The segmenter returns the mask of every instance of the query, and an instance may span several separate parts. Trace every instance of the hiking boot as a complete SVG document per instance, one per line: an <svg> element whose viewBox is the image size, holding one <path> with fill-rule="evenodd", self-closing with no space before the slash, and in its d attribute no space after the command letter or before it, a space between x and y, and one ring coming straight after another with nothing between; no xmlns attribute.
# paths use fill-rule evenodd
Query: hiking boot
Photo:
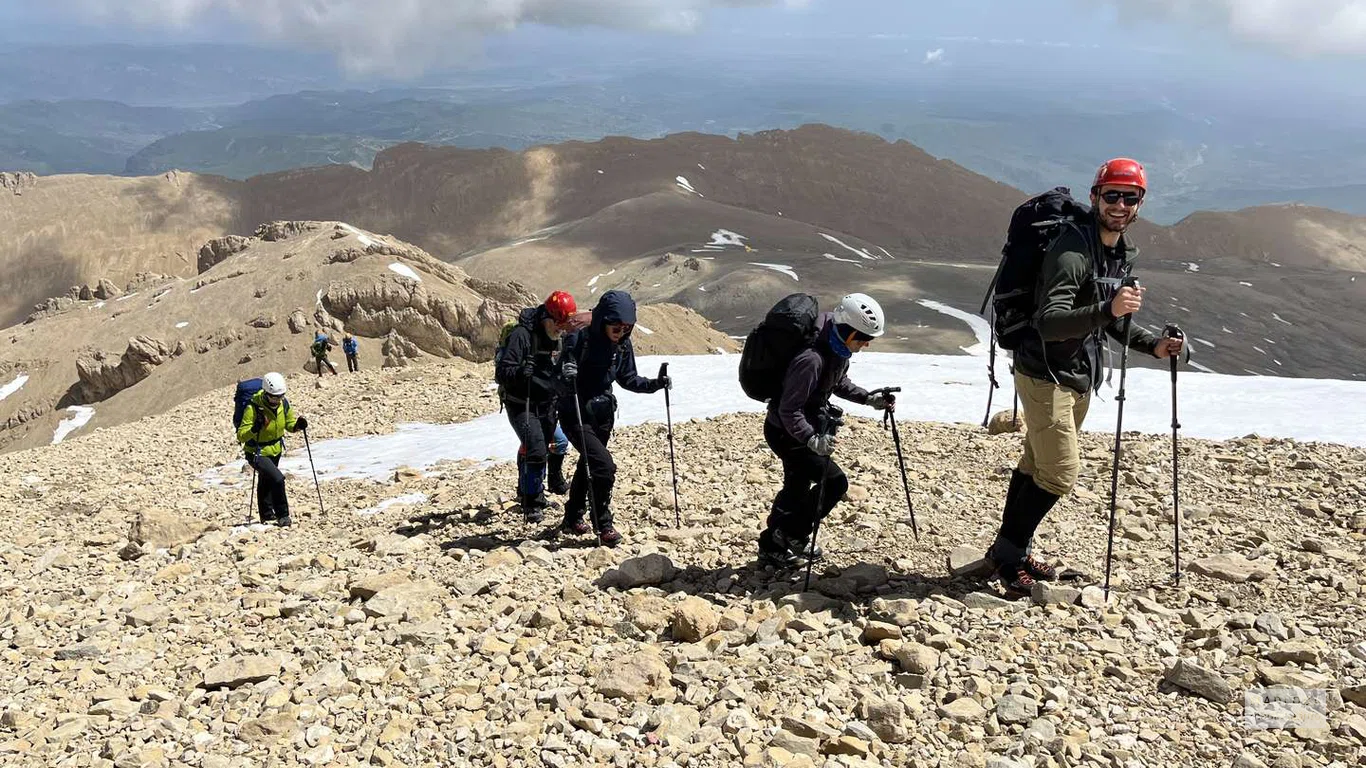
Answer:
<svg viewBox="0 0 1366 768"><path fill-rule="evenodd" d="M547 488L552 494L563 495L569 492L569 485L563 474L564 455L551 453L548 458L548 467Z"/></svg>
<svg viewBox="0 0 1366 768"><path fill-rule="evenodd" d="M279 527L290 527L292 524L292 520L290 516L286 514L285 516L279 518L275 521L275 525Z"/></svg>
<svg viewBox="0 0 1366 768"><path fill-rule="evenodd" d="M1050 564L1032 557L1032 555L1027 555L1021 565L1035 581L1056 581L1058 578L1058 572L1056 568Z"/></svg>
<svg viewBox="0 0 1366 768"><path fill-rule="evenodd" d="M572 535L586 535L592 532L592 529L588 522L581 517L572 520L567 518L563 521L560 527L561 532Z"/></svg>
<svg viewBox="0 0 1366 768"><path fill-rule="evenodd" d="M622 536L613 526L609 525L599 532L599 541L601 545L613 548L617 546L622 540Z"/></svg>
<svg viewBox="0 0 1366 768"><path fill-rule="evenodd" d="M781 569L795 566L801 562L801 558L789 547L789 542L781 533L771 529L765 529L760 535L758 543L758 560L761 565L770 566Z"/></svg>
<svg viewBox="0 0 1366 768"><path fill-rule="evenodd" d="M1001 565L998 569L997 575L1005 589L1011 593L1023 595L1030 594L1036 582L1025 567L1024 562Z"/></svg>
<svg viewBox="0 0 1366 768"><path fill-rule="evenodd" d="M792 540L793 552L804 558L814 561L820 560L824 553L822 548L817 544L810 540L809 536L804 538Z"/></svg>
<svg viewBox="0 0 1366 768"><path fill-rule="evenodd" d="M521 504L522 511L526 522L531 523L540 523L544 518L544 511L548 507L548 503L543 493L533 497L523 497Z"/></svg>

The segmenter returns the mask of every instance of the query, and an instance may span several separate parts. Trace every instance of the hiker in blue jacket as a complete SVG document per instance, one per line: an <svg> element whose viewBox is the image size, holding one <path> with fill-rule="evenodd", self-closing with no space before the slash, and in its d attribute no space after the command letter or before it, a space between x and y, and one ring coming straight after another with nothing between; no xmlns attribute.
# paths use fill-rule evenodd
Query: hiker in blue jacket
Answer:
<svg viewBox="0 0 1366 768"><path fill-rule="evenodd" d="M616 401L612 386L614 382L630 392L646 394L669 388L671 383L668 376L651 379L638 375L630 334L636 321L636 304L625 291L612 290L605 293L593 310L590 326L566 336L560 360L561 395L558 408L565 434L580 454L564 510L563 531L582 535L590 530L584 519L590 489L592 505L590 519L601 544L614 548L621 540L621 534L614 528L610 503L617 468L607 447L614 424Z"/></svg>
<svg viewBox="0 0 1366 768"><path fill-rule="evenodd" d="M359 372L358 353L358 342L352 334L348 333L344 337L342 345L348 368L348 372Z"/></svg>

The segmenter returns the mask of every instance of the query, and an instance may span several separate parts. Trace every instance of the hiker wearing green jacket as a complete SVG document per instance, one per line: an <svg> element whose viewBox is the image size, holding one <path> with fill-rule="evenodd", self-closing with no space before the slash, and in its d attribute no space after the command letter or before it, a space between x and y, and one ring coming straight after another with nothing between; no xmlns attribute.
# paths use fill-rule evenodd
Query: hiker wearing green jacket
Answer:
<svg viewBox="0 0 1366 768"><path fill-rule="evenodd" d="M327 357L329 351L335 346L326 334L320 331L316 335L310 349L317 367L318 376L322 378L324 365L335 375L339 372Z"/></svg>
<svg viewBox="0 0 1366 768"><path fill-rule="evenodd" d="M251 398L244 411L237 432L237 439L244 447L246 461L258 472L257 499L261 522L286 527L291 525L284 477L278 466L284 450L283 439L285 432L306 431L307 419L298 415L285 398L286 385L284 377L279 372L270 372L263 377L262 388Z"/></svg>
<svg viewBox="0 0 1366 768"><path fill-rule="evenodd" d="M1099 168L1091 189L1091 216L1065 229L1044 255L1035 287L1036 304L1030 328L1038 332L1026 335L1014 353L1014 381L1026 427L1024 454L1012 474L998 536L986 555L996 563L1001 583L1012 592L1030 593L1035 581L1057 579L1056 567L1031 555L1034 530L1059 499L1072 491L1079 474L1078 434L1089 407L1092 392L1099 388L1104 378L1103 344L1106 336L1137 351L1163 359L1180 353L1182 343L1180 338L1158 338L1133 322L1129 338L1125 339L1123 318L1142 309L1144 288L1125 282L1132 274L1135 252L1123 235L1136 218L1147 188L1146 172L1137 161L1117 157Z"/></svg>

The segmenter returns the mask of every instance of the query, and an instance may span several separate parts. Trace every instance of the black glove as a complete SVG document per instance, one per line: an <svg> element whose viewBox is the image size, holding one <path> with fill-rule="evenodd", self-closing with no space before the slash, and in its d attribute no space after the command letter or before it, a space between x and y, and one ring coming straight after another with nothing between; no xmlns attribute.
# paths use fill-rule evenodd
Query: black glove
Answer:
<svg viewBox="0 0 1366 768"><path fill-rule="evenodd" d="M568 384L572 385L575 381L578 373L578 365L573 361L567 361L562 365L561 374L562 379Z"/></svg>
<svg viewBox="0 0 1366 768"><path fill-rule="evenodd" d="M306 431L308 424L307 419L301 416L297 418L293 431Z"/></svg>
<svg viewBox="0 0 1366 768"><path fill-rule="evenodd" d="M521 362L518 370L520 375L524 379L530 379L533 377L535 370L535 362L533 358L529 356Z"/></svg>
<svg viewBox="0 0 1366 768"><path fill-rule="evenodd" d="M671 377L665 375L657 378L654 383L655 391L662 390L671 390L672 383L671 381Z"/></svg>

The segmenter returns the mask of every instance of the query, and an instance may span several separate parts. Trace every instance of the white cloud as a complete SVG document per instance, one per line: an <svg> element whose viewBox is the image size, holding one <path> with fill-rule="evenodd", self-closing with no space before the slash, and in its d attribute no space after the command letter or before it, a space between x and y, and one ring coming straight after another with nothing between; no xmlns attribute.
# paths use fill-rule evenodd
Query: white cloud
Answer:
<svg viewBox="0 0 1366 768"><path fill-rule="evenodd" d="M1347 55L1366 55L1366 0L1148 0L1138 3L1127 0L1114 0L1121 21L1158 18L1208 26L1223 27L1235 38L1300 55L1326 54Z"/></svg>
<svg viewBox="0 0 1366 768"><path fill-rule="evenodd" d="M926 51L924 61L925 64L934 64L941 63L945 52L943 48L937 48L937 49Z"/></svg>
<svg viewBox="0 0 1366 768"><path fill-rule="evenodd" d="M591 26L620 29L685 33L698 29L707 11L720 7L777 6L794 9L807 7L811 0L57 0L57 4L82 19L102 23L127 23L142 27L174 29L229 19L255 32L263 39L305 49L331 52L349 72L405 76L417 74L432 66L459 60L467 55L485 34L505 32L525 23L564 27Z"/></svg>

